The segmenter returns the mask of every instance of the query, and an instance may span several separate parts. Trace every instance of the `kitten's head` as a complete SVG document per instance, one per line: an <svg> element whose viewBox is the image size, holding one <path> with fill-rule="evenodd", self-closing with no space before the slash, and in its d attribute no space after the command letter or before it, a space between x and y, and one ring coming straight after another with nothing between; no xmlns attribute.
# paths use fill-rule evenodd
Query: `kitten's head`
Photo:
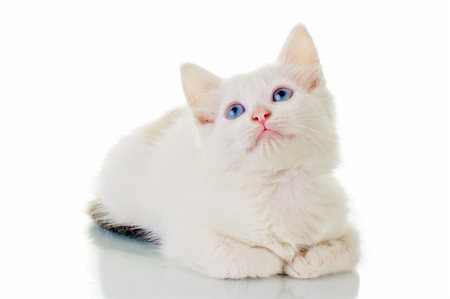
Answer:
<svg viewBox="0 0 450 299"><path fill-rule="evenodd" d="M204 153L211 162L233 169L276 171L298 167L303 167L310 170L319 171L332 169L336 162L336 141L333 112L331 97L327 91L314 44L310 36L304 27L300 25L293 29L283 47L276 63L247 74L243 74L227 79L223 79L193 64L184 64L181 69L183 88L197 126Z"/></svg>

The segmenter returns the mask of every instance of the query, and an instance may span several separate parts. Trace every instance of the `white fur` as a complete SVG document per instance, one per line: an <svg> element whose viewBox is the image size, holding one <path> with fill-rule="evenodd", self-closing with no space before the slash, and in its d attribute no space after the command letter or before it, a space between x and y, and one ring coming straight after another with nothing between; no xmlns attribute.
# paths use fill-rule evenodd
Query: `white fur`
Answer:
<svg viewBox="0 0 450 299"><path fill-rule="evenodd" d="M106 159L99 178L98 198L111 220L118 224L137 225L149 230L161 239L161 250L166 256L214 277L229 278L262 277L283 273L300 278L307 278L352 269L358 261L358 237L347 221L346 196L332 173L338 159L332 99L325 85L313 43L303 26L297 26L293 30L276 63L249 73L224 80L194 65L188 64L182 67L183 84L190 109L185 109L166 117L150 126L140 128L124 138L114 147ZM266 124L284 136L264 140L254 145L262 126L251 118L254 111L268 109L273 113ZM232 101L239 101L247 109L242 116L232 121L224 117L225 110ZM287 86L294 90L293 97L288 101L276 103L272 101L272 92L278 86Z"/></svg>

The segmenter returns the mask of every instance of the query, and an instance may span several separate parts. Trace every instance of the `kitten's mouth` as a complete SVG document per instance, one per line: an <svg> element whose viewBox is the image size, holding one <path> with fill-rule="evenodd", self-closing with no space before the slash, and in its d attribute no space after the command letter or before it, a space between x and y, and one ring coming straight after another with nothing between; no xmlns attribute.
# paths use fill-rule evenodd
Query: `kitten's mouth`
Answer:
<svg viewBox="0 0 450 299"><path fill-rule="evenodd" d="M258 134L254 143L251 147L247 149L247 152L252 152L259 144L263 143L268 142L268 143L275 139L284 138L291 139L295 137L293 134L285 135L277 131L272 129L265 126L264 126L262 130Z"/></svg>
<svg viewBox="0 0 450 299"><path fill-rule="evenodd" d="M260 142L264 140L269 140L282 136L281 134L273 130L266 127L264 127L257 137L255 144L255 146Z"/></svg>

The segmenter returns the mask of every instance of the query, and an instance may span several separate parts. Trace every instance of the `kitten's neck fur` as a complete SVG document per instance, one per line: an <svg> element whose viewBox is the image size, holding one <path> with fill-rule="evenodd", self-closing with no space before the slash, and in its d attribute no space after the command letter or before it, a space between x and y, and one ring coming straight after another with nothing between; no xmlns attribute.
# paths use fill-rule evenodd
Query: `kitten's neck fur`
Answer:
<svg viewBox="0 0 450 299"><path fill-rule="evenodd" d="M332 169L328 169L320 172L313 168L313 169L317 171L313 171L307 167L303 167L303 165L298 165L298 166L272 170L266 169L256 169L252 170L244 169L215 172L215 177L220 177L221 183L228 182L229 186L238 186L245 190L252 190L253 196L260 191L264 193L268 190L289 184L294 181L296 182L309 181L324 175L329 175L332 173Z"/></svg>

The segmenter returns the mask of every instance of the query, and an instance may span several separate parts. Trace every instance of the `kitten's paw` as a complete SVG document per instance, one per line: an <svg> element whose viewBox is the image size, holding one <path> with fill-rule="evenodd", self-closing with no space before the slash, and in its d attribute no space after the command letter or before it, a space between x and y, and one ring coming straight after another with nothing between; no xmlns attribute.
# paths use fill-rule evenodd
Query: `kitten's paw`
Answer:
<svg viewBox="0 0 450 299"><path fill-rule="evenodd" d="M302 255L297 255L294 259L292 263L285 265L284 272L288 275L296 278L305 279L315 278L321 275L320 271L308 261L306 257ZM311 263L315 264L319 262L319 260L315 260ZM315 259L319 257L315 257Z"/></svg>
<svg viewBox="0 0 450 299"><path fill-rule="evenodd" d="M230 252L226 255L222 255L206 272L213 277L229 279L256 278L263 278L283 273L283 263L281 259L268 250L261 248L253 248L248 247L249 249L245 248L241 248L239 252Z"/></svg>
<svg viewBox="0 0 450 299"><path fill-rule="evenodd" d="M251 247L237 241L224 237L219 237L217 241L212 259L206 263L210 266L205 270L209 275L217 278L236 279L246 278L267 277L283 273L283 261L276 255L268 249L261 247Z"/></svg>
<svg viewBox="0 0 450 299"><path fill-rule="evenodd" d="M292 263L285 266L285 273L291 276L298 278L315 278L327 272L325 270L328 264L333 258L333 249L336 245L335 246L336 240L331 240L311 248L306 252L297 254Z"/></svg>
<svg viewBox="0 0 450 299"><path fill-rule="evenodd" d="M314 278L323 275L346 271L353 269L359 260L359 252L357 239L347 235L338 239L334 239L322 242L312 247L308 251L299 252L294 259L292 263L285 265L284 272L289 275L298 278Z"/></svg>

